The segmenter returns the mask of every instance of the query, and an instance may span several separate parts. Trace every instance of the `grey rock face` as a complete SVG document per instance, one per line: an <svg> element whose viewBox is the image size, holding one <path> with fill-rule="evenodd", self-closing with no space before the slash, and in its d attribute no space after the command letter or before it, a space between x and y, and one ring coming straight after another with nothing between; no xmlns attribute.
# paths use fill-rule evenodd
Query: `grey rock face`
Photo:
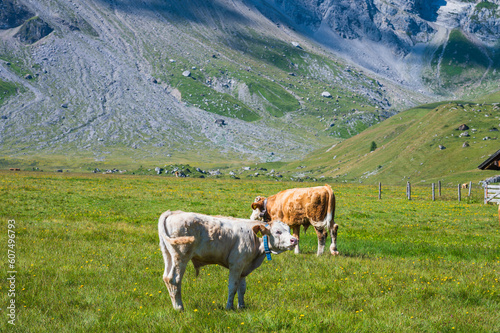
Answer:
<svg viewBox="0 0 500 333"><path fill-rule="evenodd" d="M498 0L489 1L487 6L480 1L472 2L464 2L457 0L411 0L407 1L399 0L360 0L268 0L279 10L290 18L294 23L305 26L314 31L327 27L336 34L345 39L366 39L376 42L382 42L392 48L396 54L407 54L416 43L426 43L431 39L436 31L436 24L443 20L439 17L444 16L447 23L454 21L455 26L459 26L482 39L489 40L497 39L500 32L500 16L498 8Z"/></svg>
<svg viewBox="0 0 500 333"><path fill-rule="evenodd" d="M488 2L493 5L485 7L478 5L475 7L470 18L464 20L464 30L481 38L482 39L494 42L498 41L500 34L500 11L498 3Z"/></svg>
<svg viewBox="0 0 500 333"><path fill-rule="evenodd" d="M421 0L409 1L393 1L389 2L378 0L357 1L353 0L329 0L323 1L301 0L275 0L274 4L298 24L306 26L315 31L326 25L339 36L346 39L367 39L377 42L383 42L391 44L399 52L407 52L409 47L413 46L416 42L427 42L434 29L424 18L431 18L437 15L429 12L428 1ZM437 5L432 7L431 12L436 10Z"/></svg>
<svg viewBox="0 0 500 333"><path fill-rule="evenodd" d="M34 15L28 8L21 4L17 1L13 0L3 0L0 4L0 29L10 29L22 25L23 23Z"/></svg>
<svg viewBox="0 0 500 333"><path fill-rule="evenodd" d="M38 17L36 17L25 22L22 26L19 31L16 35L22 43L27 44L32 44L46 36L52 32L53 30L48 24Z"/></svg>

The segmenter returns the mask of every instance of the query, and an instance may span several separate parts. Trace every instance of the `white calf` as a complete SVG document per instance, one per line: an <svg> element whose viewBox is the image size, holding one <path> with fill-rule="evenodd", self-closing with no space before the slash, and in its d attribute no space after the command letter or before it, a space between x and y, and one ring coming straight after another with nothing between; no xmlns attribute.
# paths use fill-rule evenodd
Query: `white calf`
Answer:
<svg viewBox="0 0 500 333"><path fill-rule="evenodd" d="M260 222L228 217L213 216L177 211L173 212L167 211L160 216L158 227L160 246L164 258L165 266L163 279L168 289L174 309L184 310L181 295L181 283L188 261L192 261L198 275L200 267L209 264L217 264L229 269L228 298L226 309L232 309L235 295L238 292L238 308L244 308L244 295L246 288L245 277L261 265L267 252L270 260L270 253L278 254L284 251L293 249L298 240L290 234L290 228L284 223L276 221L266 225ZM264 235L261 239L256 235L259 231Z"/></svg>

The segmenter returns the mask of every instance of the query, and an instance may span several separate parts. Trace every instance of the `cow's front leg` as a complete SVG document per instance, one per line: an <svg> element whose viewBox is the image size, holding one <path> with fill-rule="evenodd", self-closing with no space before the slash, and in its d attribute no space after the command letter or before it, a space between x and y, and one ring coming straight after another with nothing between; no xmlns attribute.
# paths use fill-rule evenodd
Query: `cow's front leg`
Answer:
<svg viewBox="0 0 500 333"><path fill-rule="evenodd" d="M299 254L300 252L299 246L300 242L299 240L300 232L300 225L298 226L294 226L293 229L293 236L297 239L297 243L295 247L294 252L295 254Z"/></svg>
<svg viewBox="0 0 500 333"><path fill-rule="evenodd" d="M325 229L319 229L315 228L316 234L317 232L318 241L318 245L317 256L319 256L323 254L327 236L328 236L328 231Z"/></svg>
<svg viewBox="0 0 500 333"><path fill-rule="evenodd" d="M234 298L240 285L241 273L242 273L240 269L230 267L228 286L228 299L226 307L227 311L234 308Z"/></svg>
<svg viewBox="0 0 500 333"><path fill-rule="evenodd" d="M330 247L330 251L332 255L339 255L339 253L337 249L337 231L339 226L338 225L333 223L333 225L330 229L330 231L332 242Z"/></svg>
<svg viewBox="0 0 500 333"><path fill-rule="evenodd" d="M243 277L240 278L237 294L238 292L238 307L239 309L243 309L245 306L244 301L244 297L246 290L246 279Z"/></svg>

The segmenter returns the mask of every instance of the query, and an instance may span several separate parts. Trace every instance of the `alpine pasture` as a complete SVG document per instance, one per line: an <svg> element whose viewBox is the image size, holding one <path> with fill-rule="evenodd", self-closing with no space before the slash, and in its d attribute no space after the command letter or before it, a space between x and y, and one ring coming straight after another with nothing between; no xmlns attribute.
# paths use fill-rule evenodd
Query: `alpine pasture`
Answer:
<svg viewBox="0 0 500 333"><path fill-rule="evenodd" d="M249 218L251 212L250 205L257 195L270 195L286 188L314 186L323 184L236 180L175 178L159 176L102 175L37 172L15 172L1 171L0 176L0 203L2 258L0 262L2 272L7 277L8 221L15 220L16 246L15 325L9 324L6 307L11 298L6 280L0 286L2 304L0 332L142 332L150 331L181 332L500 332L500 228L496 205L483 205L481 190L476 186L470 198L463 194L461 202L456 199L456 186L443 189L441 197L432 202L430 186L412 188L412 200L406 200L405 185L383 187L382 199L378 200L378 184L331 184L337 203L335 222L339 224L338 241L339 256L316 256L317 238L313 229L301 234L301 254L284 253L265 262L247 278L246 310L225 311L228 270L219 266L205 266L196 278L193 266L189 265L183 280L183 300L186 311L179 313L173 309L162 276L164 266L158 243L157 221L160 214L167 209Z"/></svg>

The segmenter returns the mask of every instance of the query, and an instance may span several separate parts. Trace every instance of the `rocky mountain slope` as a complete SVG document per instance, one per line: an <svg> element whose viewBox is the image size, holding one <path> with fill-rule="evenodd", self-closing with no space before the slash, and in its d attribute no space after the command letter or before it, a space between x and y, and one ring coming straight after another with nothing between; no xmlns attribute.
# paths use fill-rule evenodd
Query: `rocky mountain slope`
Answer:
<svg viewBox="0 0 500 333"><path fill-rule="evenodd" d="M0 81L17 86L17 93L5 99L0 107L0 150L5 159L35 160L47 155L59 155L71 165L83 165L123 159L134 161L196 161L204 163L245 160L270 161L298 159L315 149L354 135L411 105L476 91L498 89L498 44L499 14L497 2L368 1L253 0L175 1L149 0L5 0L0 6ZM458 59L451 46L461 49L469 48L465 59ZM471 84L465 88L453 84L458 76Z"/></svg>
<svg viewBox="0 0 500 333"><path fill-rule="evenodd" d="M447 61L439 51L440 46L446 48L452 31L457 30L466 36L467 41L475 46L473 53L482 53L486 59L481 65L481 72L475 76L474 82L486 75L491 80L498 79L498 75L499 59L500 15L499 0L483 1L455 0L413 0L409 1L393 0L369 0L365 1L345 0L312 1L308 0L275 0L260 2L261 11L275 13L269 16L278 21L282 21L296 27L336 53L377 74L427 94L432 94L436 87L426 80L422 80L422 71L429 68L431 61ZM442 90L444 94L452 92L461 87L453 86ZM458 64L465 67L471 64L466 61ZM472 53L470 62L475 61ZM439 81L439 75L435 80Z"/></svg>

